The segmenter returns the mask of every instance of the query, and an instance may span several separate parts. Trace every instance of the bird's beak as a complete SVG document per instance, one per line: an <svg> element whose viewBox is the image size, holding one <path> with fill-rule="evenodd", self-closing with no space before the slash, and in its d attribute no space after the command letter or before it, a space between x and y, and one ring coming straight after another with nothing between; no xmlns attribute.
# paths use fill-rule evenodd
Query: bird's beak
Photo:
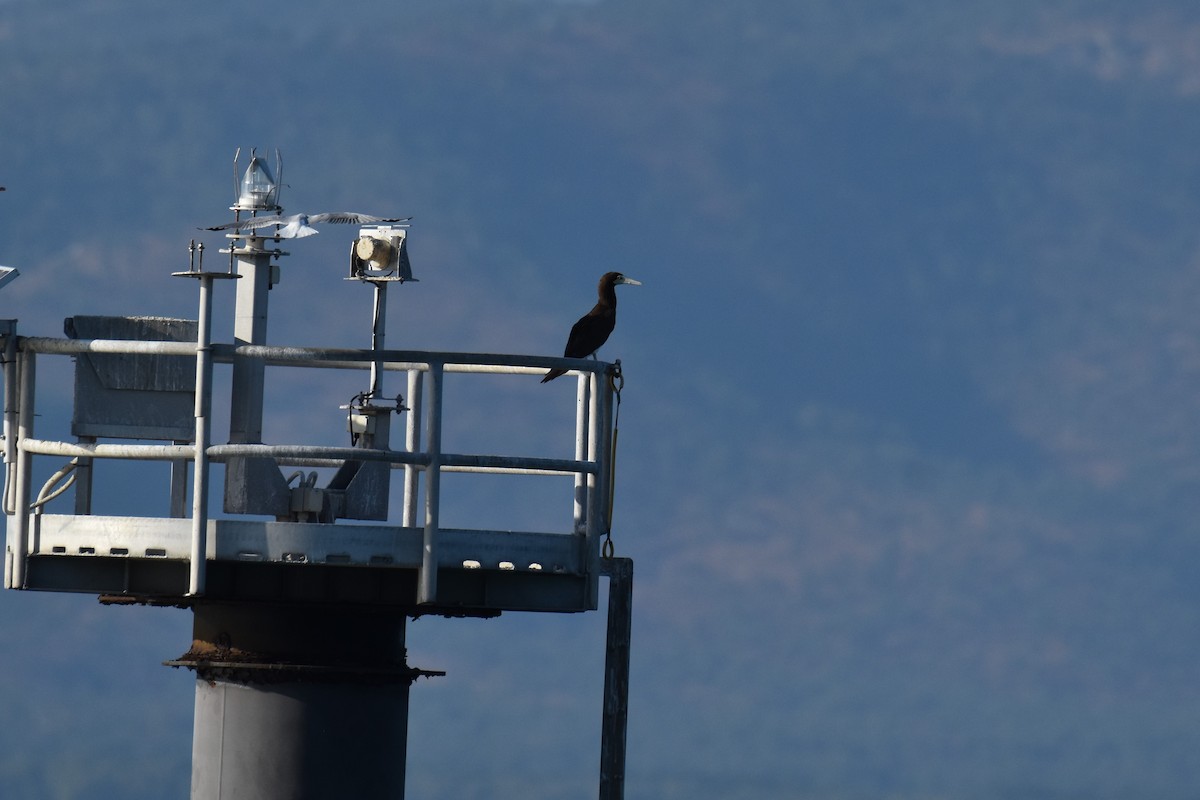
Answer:
<svg viewBox="0 0 1200 800"><path fill-rule="evenodd" d="M640 281L626 277L623 277L620 282L622 284L634 285L639 286L643 284Z"/></svg>

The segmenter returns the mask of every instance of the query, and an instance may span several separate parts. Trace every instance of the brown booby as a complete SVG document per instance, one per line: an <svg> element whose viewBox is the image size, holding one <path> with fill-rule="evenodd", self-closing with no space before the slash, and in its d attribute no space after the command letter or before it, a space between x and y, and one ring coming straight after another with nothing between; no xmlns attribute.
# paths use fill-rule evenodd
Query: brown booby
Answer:
<svg viewBox="0 0 1200 800"><path fill-rule="evenodd" d="M618 272L609 272L601 277L598 287L598 301L592 309L575 323L570 332L564 351L564 358L583 358L595 355L596 351L605 343L615 326L617 301L614 287L621 284L642 285L639 281L629 278ZM544 383L567 373L566 369L555 368L550 370L540 382Z"/></svg>

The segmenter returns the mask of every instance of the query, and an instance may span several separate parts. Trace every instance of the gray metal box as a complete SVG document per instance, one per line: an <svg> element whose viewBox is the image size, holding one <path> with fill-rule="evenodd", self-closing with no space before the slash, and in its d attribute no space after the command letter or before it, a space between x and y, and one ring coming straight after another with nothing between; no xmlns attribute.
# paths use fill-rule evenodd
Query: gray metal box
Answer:
<svg viewBox="0 0 1200 800"><path fill-rule="evenodd" d="M79 355L76 360L72 433L79 437L193 441L195 428L195 359L184 356L141 354L109 354L90 353ZM196 342L197 321L156 317L121 317L75 316L65 319L65 334L72 339L105 339L153 341Z"/></svg>

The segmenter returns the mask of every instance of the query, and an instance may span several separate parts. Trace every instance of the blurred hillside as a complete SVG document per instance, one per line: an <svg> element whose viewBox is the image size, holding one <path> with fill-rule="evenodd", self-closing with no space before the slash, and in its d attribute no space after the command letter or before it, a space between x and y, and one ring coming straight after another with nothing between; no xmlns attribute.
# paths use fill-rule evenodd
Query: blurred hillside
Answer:
<svg viewBox="0 0 1200 800"><path fill-rule="evenodd" d="M226 220L235 147L282 150L287 211L349 210L416 215L410 246L419 283L405 289L388 338L395 346L556 354L602 271L619 268L646 284L623 294L619 329L601 355L626 368L615 540L638 563L628 791L631 798L1192 797L1200 780L1195 573L1200 381L1200 262L1193 222L1200 217L1200 9L1180 1L973 4L627 2L292 3L286 11L226 2L169 11L154 3L8 0L0 15L0 261L23 271L0 299L25 334L55 335L71 313L194 314L194 296L170 281L198 227ZM29 798L159 797L187 792L191 679L156 665L186 649L189 622L183 612L97 609L93 599L0 595L1 688L0 783ZM573 798L595 791L603 617L418 622L409 629L413 664L450 674L414 687L409 795L428 798ZM368 299L341 281L346 238L334 229L294 247L273 295L272 341L364 347Z"/></svg>

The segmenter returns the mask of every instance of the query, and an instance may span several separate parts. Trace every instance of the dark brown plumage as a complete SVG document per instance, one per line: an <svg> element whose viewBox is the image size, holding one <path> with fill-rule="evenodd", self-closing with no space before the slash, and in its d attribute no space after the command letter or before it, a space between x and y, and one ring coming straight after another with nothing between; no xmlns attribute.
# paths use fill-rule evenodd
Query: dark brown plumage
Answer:
<svg viewBox="0 0 1200 800"><path fill-rule="evenodd" d="M570 332L564 352L564 357L573 358L584 358L594 354L605 343L615 326L617 301L614 287L621 284L641 285L639 281L628 278L618 272L609 272L601 277L598 287L598 300L595 306L575 323ZM544 383L564 374L568 370L556 368L550 370L540 382Z"/></svg>

